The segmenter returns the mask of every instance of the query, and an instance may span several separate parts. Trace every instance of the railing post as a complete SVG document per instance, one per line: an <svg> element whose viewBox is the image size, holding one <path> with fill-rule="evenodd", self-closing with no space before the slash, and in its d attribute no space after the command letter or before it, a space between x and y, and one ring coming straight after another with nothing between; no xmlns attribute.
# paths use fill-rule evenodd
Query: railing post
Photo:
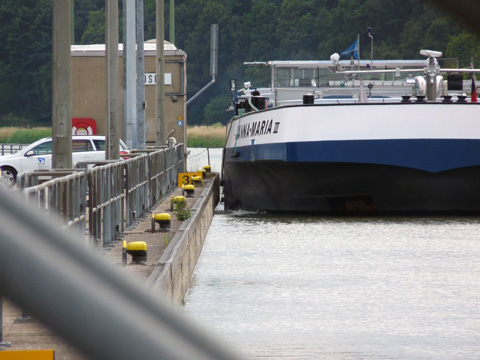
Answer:
<svg viewBox="0 0 480 360"><path fill-rule="evenodd" d="M0 297L0 350L4 350L3 349L11 346L11 343L9 342L4 342L3 339L3 300L1 294Z"/></svg>

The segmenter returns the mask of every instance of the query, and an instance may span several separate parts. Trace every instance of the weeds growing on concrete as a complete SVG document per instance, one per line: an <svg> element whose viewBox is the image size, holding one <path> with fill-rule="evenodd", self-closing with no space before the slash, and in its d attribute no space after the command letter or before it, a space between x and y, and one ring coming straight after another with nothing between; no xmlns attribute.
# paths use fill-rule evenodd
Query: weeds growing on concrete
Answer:
<svg viewBox="0 0 480 360"><path fill-rule="evenodd" d="M189 209L186 208L186 206L185 202L178 202L175 206L174 213L176 214L177 220L182 221L189 219L191 217L191 213Z"/></svg>

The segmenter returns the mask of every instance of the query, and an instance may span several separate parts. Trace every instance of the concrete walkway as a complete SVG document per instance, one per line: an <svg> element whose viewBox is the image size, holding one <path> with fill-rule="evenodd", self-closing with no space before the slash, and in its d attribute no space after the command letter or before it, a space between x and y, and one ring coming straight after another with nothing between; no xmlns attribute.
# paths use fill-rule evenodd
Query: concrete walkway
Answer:
<svg viewBox="0 0 480 360"><path fill-rule="evenodd" d="M193 197L187 197L187 207L192 213L192 218L184 222L178 220L171 210L170 197L182 195L182 189L178 188L169 196L163 200L150 212L133 227L125 232L123 238L112 246L101 250L107 259L115 266L122 268L122 244L124 239L127 243L137 241L146 242L148 251L145 264L133 263L130 254L127 258L127 264L123 268L129 276L136 277L150 288L156 289L160 296L170 298L177 306L179 297L183 299L182 292L186 291L192 273L213 215L213 210L218 201L219 178L217 174L209 174L202 185L197 185ZM4 350L23 350L54 349L56 360L84 360L88 359L73 347L36 320L27 318L27 314L22 314L22 310L6 299L3 299L3 342L7 342L11 345ZM173 260L167 260L178 255L178 249L188 249L192 247L189 243L194 242L187 238L186 245L182 247L178 245L190 232L190 223L198 223L203 230L199 232L195 227L195 236L201 240L195 247L195 254L187 254L190 271L183 276L167 275L174 284L156 283L161 280L162 272L173 270L165 268ZM158 231L160 226L156 223L156 231L152 233L152 213L171 213L171 227L169 231ZM202 205L205 201L209 201L206 207ZM164 291L169 286L173 289ZM175 285L176 278L179 283Z"/></svg>

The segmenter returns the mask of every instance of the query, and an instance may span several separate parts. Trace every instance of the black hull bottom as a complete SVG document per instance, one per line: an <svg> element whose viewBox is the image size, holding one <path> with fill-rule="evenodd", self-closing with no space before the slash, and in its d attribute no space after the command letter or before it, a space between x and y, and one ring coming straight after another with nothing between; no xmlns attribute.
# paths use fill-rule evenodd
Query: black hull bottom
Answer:
<svg viewBox="0 0 480 360"><path fill-rule="evenodd" d="M398 214L480 214L480 167L471 167L452 170L439 173L433 173L412 169L379 165L352 164L257 162L226 162L224 170L224 184L225 208L273 212L294 212L338 214L345 213Z"/></svg>

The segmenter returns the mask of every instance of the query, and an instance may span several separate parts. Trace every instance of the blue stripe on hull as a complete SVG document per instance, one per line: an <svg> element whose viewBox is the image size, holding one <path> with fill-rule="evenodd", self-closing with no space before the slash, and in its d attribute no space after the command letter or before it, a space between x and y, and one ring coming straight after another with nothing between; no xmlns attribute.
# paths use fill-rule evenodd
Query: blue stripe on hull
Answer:
<svg viewBox="0 0 480 360"><path fill-rule="evenodd" d="M434 173L465 167L480 165L480 140L456 139L400 139L398 140L360 140L336 141L299 142L259 145L255 144L237 149L239 157L230 158L233 149L227 149L226 162L233 161L272 161L323 163L351 163L389 165L417 169Z"/></svg>

